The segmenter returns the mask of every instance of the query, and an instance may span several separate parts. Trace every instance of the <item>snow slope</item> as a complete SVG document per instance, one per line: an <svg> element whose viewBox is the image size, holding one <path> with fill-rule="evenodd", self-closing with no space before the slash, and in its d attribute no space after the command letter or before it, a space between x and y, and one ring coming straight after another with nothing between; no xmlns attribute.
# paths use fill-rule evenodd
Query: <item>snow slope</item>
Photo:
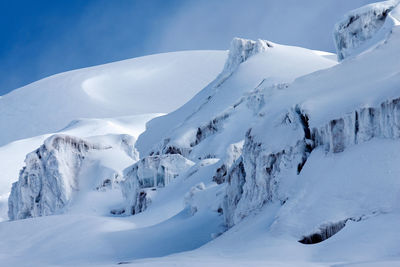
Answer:
<svg viewBox="0 0 400 267"><path fill-rule="evenodd" d="M226 51L187 51L146 56L89 68L62 73L46 78L15 90L6 95L0 97L0 129L8 129L0 132L0 146L12 141L57 131L71 121L80 118L103 118L151 113L163 113L170 112L183 104L202 88L208 84L221 71L226 55Z"/></svg>
<svg viewBox="0 0 400 267"><path fill-rule="evenodd" d="M151 121L146 130L138 139L137 148L142 155L147 155L153 152L165 153L170 147L180 149L184 155L185 151L193 151L190 155L191 159L203 158L212 155L218 157L222 155L230 144L238 142L243 139L245 132L254 119L259 103L252 97L263 88L267 88L272 91L283 89L297 77L325 68L329 68L337 63L331 59L330 54L297 47L285 46L262 40L254 41L236 38L232 42L228 58L223 71L217 78L181 108L167 115ZM212 143L201 143L209 135ZM234 123L241 120L241 124Z"/></svg>
<svg viewBox="0 0 400 267"><path fill-rule="evenodd" d="M90 201L77 201L69 214L35 218L16 221L2 222L0 229L0 260L2 264L22 266L27 265L53 265L112 264L133 259L132 256L139 258L161 256L197 248L212 239L212 234L222 232L222 218L217 212L206 209L200 211L193 217L184 201L184 197L191 188L199 183L203 183L209 188L215 188L210 177L215 170L214 161L207 160L198 166L199 170L193 174L193 169L189 170L187 175L176 178L163 190L159 190L153 197L151 206L144 212L134 216L122 217L111 217L110 213L104 213L104 197L113 197L113 201L119 202L115 196L102 192L94 192L103 201L99 203L95 202L96 196L89 196ZM16 239L10 240L11 236L10 231L16 231L20 233ZM64 251L64 253L51 253L51 251Z"/></svg>
<svg viewBox="0 0 400 267"><path fill-rule="evenodd" d="M85 187L70 204L66 214L40 217L0 223L0 263L13 266L50 265L83 266L87 265L108 266L119 264L137 266L400 266L398 223L400 219L400 153L400 59L400 6L395 6L385 17L384 25L391 27L383 35L362 24L356 30L357 45L368 45L368 49L352 50L348 57L338 64L330 54L258 40L234 39L224 68L217 78L179 109L167 115L151 120L136 144L142 160L125 169L123 182L97 187L103 164L96 168L98 160L110 160L117 172L131 163L119 155L109 157L99 150L92 164L83 167L78 181L85 181ZM71 123L64 131L90 135L90 140L106 144L112 136L108 132L129 129L130 119L121 119L79 121ZM371 15L380 5L369 5L345 17ZM136 207L131 217L117 212L128 205ZM98 127L103 136L92 136ZM41 179L51 180L51 174Z"/></svg>
<svg viewBox="0 0 400 267"><path fill-rule="evenodd" d="M4 264L17 266L40 265L90 265L111 266L121 262L130 263L134 266L184 266L244 266L328 266L361 263L365 266L398 266L398 246L400 235L395 231L400 217L398 201L400 186L397 178L400 174L399 166L389 163L400 160L397 152L400 147L399 141L385 140L373 140L339 154L327 154L321 149L311 156L302 174L290 191L294 194L283 207L278 203L266 206L212 241L211 234L221 232L222 217L208 204L191 217L183 202L183 196L192 186L201 182L207 184L205 192L218 189L209 179L215 169L215 164L209 163L196 175L186 178L180 178L158 193L149 209L138 215L127 217L96 216L92 213L82 212L2 223L0 229L0 258ZM365 215L361 221L349 221L343 229L326 241L313 245L305 245L298 242L303 236L313 232L325 223L336 222L345 218L361 214ZM162 257L170 254L194 249L207 244L193 251ZM206 203L211 194L202 198L201 203Z"/></svg>

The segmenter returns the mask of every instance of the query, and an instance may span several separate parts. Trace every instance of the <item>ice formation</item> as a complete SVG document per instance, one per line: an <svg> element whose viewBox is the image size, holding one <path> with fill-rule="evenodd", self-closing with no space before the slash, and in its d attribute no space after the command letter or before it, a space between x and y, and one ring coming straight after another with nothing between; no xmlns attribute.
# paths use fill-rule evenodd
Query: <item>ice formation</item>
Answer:
<svg viewBox="0 0 400 267"><path fill-rule="evenodd" d="M266 51L270 48L273 48L273 44L268 41L259 39L256 41L240 38L235 38L231 41L231 45L229 51L228 58L225 64L223 72L227 73L231 73L236 70L239 65L244 62L251 57L259 53Z"/></svg>
<svg viewBox="0 0 400 267"><path fill-rule="evenodd" d="M385 22L390 12L398 3L398 1L387 1L368 5L352 11L347 14L344 19L335 25L334 34L335 45L336 45L338 59L342 60L350 56L358 54L376 44L383 41L391 31L393 25L388 25L384 27Z"/></svg>
<svg viewBox="0 0 400 267"><path fill-rule="evenodd" d="M136 160L137 155L132 144L134 137L127 135L119 135L97 136L87 140L64 134L56 134L45 140L43 145L26 156L25 165L20 172L18 181L13 184L8 203L9 207L8 215L11 220L50 215L64 212L77 194L82 190L84 195L88 189L90 191L105 188L114 181L109 178L118 178L118 167L114 164L110 164L107 159L119 156L121 162L130 162Z"/></svg>
<svg viewBox="0 0 400 267"><path fill-rule="evenodd" d="M68 203L79 188L79 182L77 178L80 168L85 157L91 150L96 150L107 149L107 147L103 147L72 136L60 135L54 135L46 140L41 147L27 155L25 162L26 166L21 170L18 181L13 184L9 200L9 217L11 220L50 215L61 211Z"/></svg>
<svg viewBox="0 0 400 267"><path fill-rule="evenodd" d="M397 255L400 237L395 230L399 220L399 200L400 96L398 91L400 62L396 57L400 46L399 7L395 1L370 5L351 12L334 28L339 60L351 58L339 64L327 53L259 41L234 38L224 69L219 76L186 104L174 112L150 121L137 143L128 136L91 137L89 141L59 135L48 139L42 147L27 156L26 165L12 191L9 201L11 220L54 214L63 211L81 185L83 176L98 176L99 172L89 170L109 168L106 175L92 183L100 194L108 194L111 189L121 190L123 198L107 211L107 223L114 219L118 222L107 228L101 218L101 237L118 247L116 259L154 257L196 248L218 264L222 247L227 255L236 259L254 256L281 261L283 255L298 263L299 258L318 264L383 259ZM122 173L104 163L104 155L112 149L120 150L132 160ZM375 240L386 244L382 250L376 249ZM120 161L120 155L110 153L112 160ZM110 210L113 215L136 215L128 218L110 216ZM367 244L373 253L364 253ZM286 251L301 251L293 256Z"/></svg>
<svg viewBox="0 0 400 267"><path fill-rule="evenodd" d="M188 170L188 169L195 164L191 161L178 154L168 154L170 155L150 156L144 158L124 170L124 181L122 184L122 192L127 202L127 206L125 210L129 210L128 214L136 214L145 210L151 201L148 195L148 190L144 190L147 188L160 188L164 187L170 183L180 174Z"/></svg>

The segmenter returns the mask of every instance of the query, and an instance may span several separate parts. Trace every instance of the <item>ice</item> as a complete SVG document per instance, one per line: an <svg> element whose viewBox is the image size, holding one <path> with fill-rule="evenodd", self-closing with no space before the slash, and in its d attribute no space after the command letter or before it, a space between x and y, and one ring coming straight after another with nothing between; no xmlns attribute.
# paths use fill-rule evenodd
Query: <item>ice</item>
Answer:
<svg viewBox="0 0 400 267"><path fill-rule="evenodd" d="M10 197L10 219L25 219L0 223L0 262L6 266L49 265L84 266L88 265L111 266L122 264L133 266L398 266L400 235L397 230L400 219L400 153L400 93L399 89L400 7L393 0L360 8L347 14L335 27L340 62L335 61L332 54L260 40L234 38L223 70L211 79L209 84L183 106L164 116L159 114L95 119L75 119L63 130L49 138L52 134L22 140L0 148L0 166L8 174L16 174L21 162L6 159L15 152L15 159L44 143L41 147L28 155L26 165ZM99 102L112 91L102 90L118 83L96 76L86 82L84 91ZM114 96L115 105L132 101ZM180 75L181 82L191 84L191 76ZM141 62L148 67L154 64L148 57ZM144 70L140 76L160 77ZM143 105L157 103L149 97ZM177 54L165 55L171 61ZM193 81L194 89L200 84Z"/></svg>
<svg viewBox="0 0 400 267"><path fill-rule="evenodd" d="M113 173L118 171L102 160L108 153L111 157L116 156L115 149L122 151L118 154L124 153L128 157L134 156L131 152L126 150L127 135L119 136L120 142L118 142L119 146L113 147L104 142L107 137L102 139L102 143L88 141L68 135L62 135L58 134L52 136L45 140L43 145L34 151L28 154L25 160L25 166L20 172L18 181L13 184L8 203L9 207L8 214L11 220L21 219L62 213L66 211L73 200L80 191L93 190L99 179L105 179ZM120 162L128 161L120 156ZM98 153L105 154L98 158ZM89 177L94 174L98 177Z"/></svg>
<svg viewBox="0 0 400 267"><path fill-rule="evenodd" d="M337 51L338 60L342 60L348 57L356 55L377 44L384 41L390 33L392 27L390 20L386 22L387 17L389 16L390 11L399 4L397 0L392 0L368 5L350 12L345 16L343 20L337 23L334 30L334 38Z"/></svg>
<svg viewBox="0 0 400 267"><path fill-rule="evenodd" d="M147 197L148 192L141 189L150 188L154 188L153 190L167 186L170 183L178 176L189 169L194 163L178 154L168 154L170 155L154 156L150 156L142 159L133 165L125 169L123 174L124 176L124 181L122 184L122 192L127 202L127 206L125 209L125 213L134 215L135 214L144 211L152 199Z"/></svg>

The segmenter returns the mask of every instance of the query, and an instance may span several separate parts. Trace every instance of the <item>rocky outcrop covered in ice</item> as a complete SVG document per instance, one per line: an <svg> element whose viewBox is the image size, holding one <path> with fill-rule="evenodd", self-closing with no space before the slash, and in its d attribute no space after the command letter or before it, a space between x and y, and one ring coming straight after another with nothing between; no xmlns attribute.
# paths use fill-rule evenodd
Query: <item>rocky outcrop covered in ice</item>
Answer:
<svg viewBox="0 0 400 267"><path fill-rule="evenodd" d="M374 45L378 42L383 40L392 27L384 27L385 22L390 12L398 3L397 1L388 1L384 2L371 4L352 11L347 14L344 19L336 24L334 30L334 39L337 51L338 60L342 60L352 55L358 54Z"/></svg>
<svg viewBox="0 0 400 267"><path fill-rule="evenodd" d="M188 170L194 163L179 154L170 154L164 155L150 156L143 159L124 170L124 180L122 184L122 193L127 202L127 206L125 209L125 213L134 215L145 210L151 201L148 188L157 188L164 187L167 185L180 174Z"/></svg>
<svg viewBox="0 0 400 267"><path fill-rule="evenodd" d="M47 139L41 147L27 155L25 162L26 166L21 170L18 181L13 184L9 200L9 217L11 220L48 215L61 211L68 203L71 199L74 193L79 187L79 182L77 176L83 161L87 153L92 150L98 150L108 148L96 145L75 137L64 135L54 135Z"/></svg>

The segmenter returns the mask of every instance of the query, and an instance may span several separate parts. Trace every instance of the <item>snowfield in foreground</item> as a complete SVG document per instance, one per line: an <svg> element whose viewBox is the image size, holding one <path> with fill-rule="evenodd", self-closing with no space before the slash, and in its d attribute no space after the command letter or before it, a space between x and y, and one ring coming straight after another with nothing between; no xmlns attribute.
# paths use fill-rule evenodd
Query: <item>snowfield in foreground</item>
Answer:
<svg viewBox="0 0 400 267"><path fill-rule="evenodd" d="M400 266L400 233L396 230L400 221L400 8L397 0L365 6L351 12L335 25L334 33L339 63L333 54L277 44L264 40L233 39L227 58L225 52L204 52L202 59L211 62L224 58L226 62L218 75L212 70L199 73L198 81L181 74L191 61L177 63L186 52L166 54L135 59L138 76L152 84L147 90L168 94L169 85L159 92L155 88L174 76L175 91L204 87L185 104L176 102L171 106L164 106L168 114L160 117L159 100L148 95L136 100L108 89L118 84L118 78L112 81L102 78L84 79L82 90L95 107L116 108L117 112L107 119L83 119L72 121L64 129L30 137L0 147L0 166L8 176L1 179L0 219L6 220L6 200L8 196L8 221L0 222L0 264L7 266L114 266L119 264L137 266ZM173 68L153 73L148 67L159 60ZM41 116L39 120L53 126L49 116ZM119 117L120 112L143 114ZM16 92L31 99L22 89ZM101 78L109 72L102 69ZM161 93L160 100L168 100Z"/></svg>

